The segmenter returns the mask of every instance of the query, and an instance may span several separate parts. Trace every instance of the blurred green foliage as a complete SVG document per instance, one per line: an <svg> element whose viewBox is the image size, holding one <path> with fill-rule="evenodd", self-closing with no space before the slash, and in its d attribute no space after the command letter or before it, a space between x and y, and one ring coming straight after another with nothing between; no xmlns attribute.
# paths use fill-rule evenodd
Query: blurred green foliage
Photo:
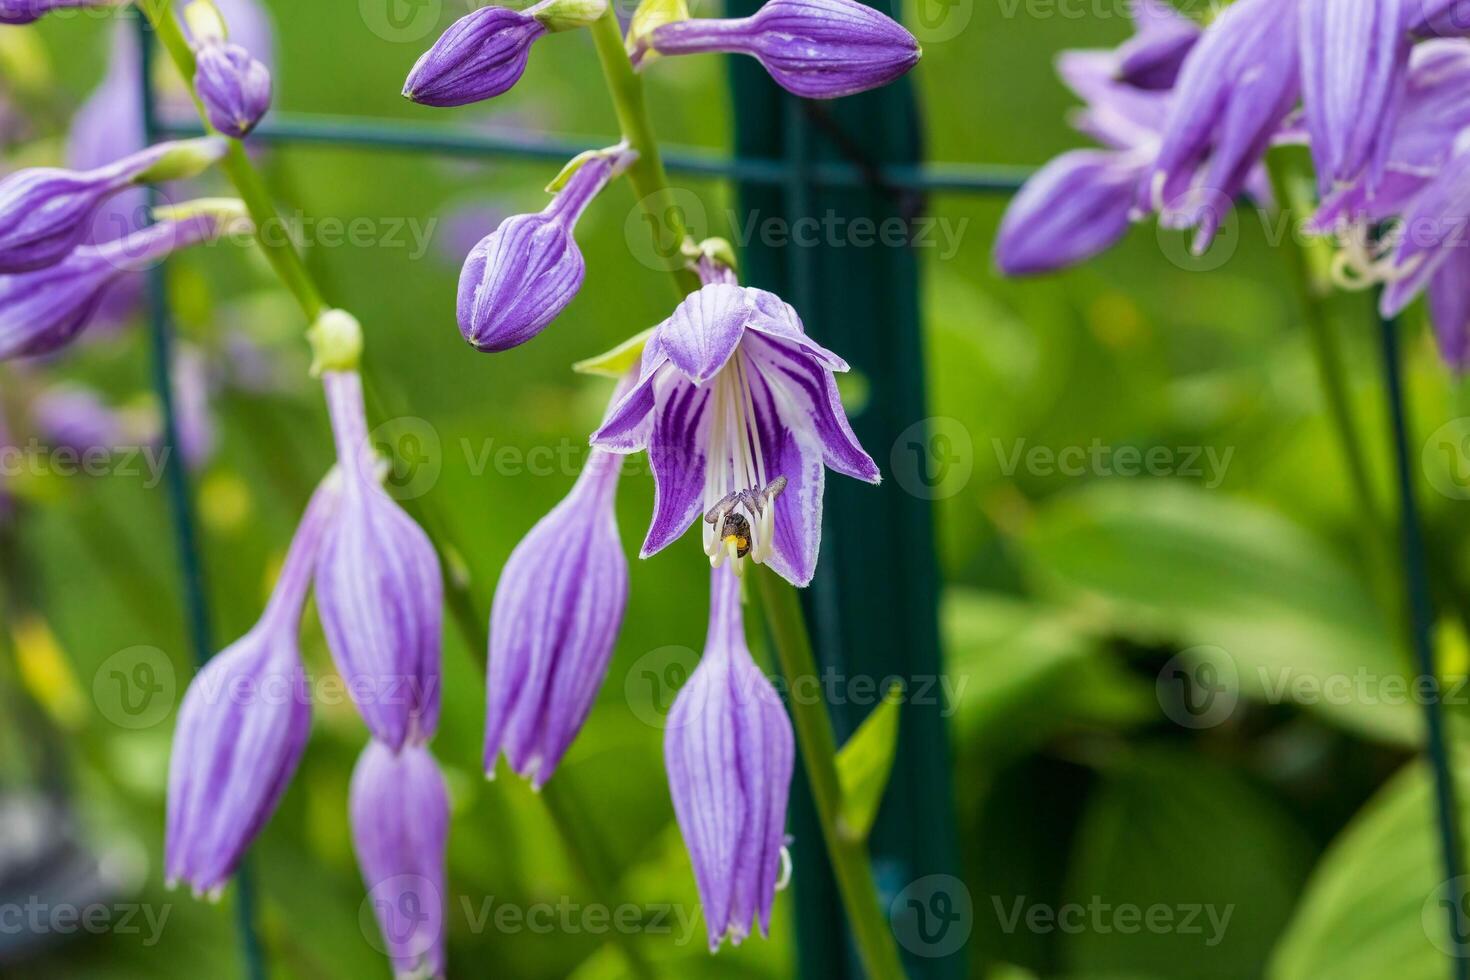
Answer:
<svg viewBox="0 0 1470 980"><path fill-rule="evenodd" d="M944 194L929 203L959 246L923 252L931 408L968 469L937 501L945 579L945 629L974 975L993 978L1440 977L1447 971L1426 781L1413 757L1418 705L1388 696L1323 696L1321 682L1366 675L1380 694L1409 672L1387 570L1363 543L1375 530L1354 509L1285 272L1255 214L1244 211L1219 268L1193 268L1179 237L1140 225L1118 249L1079 270L1034 282L999 281L988 257L1003 200ZM424 255L404 245L317 242L307 253L333 299L362 318L375 368L394 379L402 430L431 436L432 494L467 550L458 556L483 615L510 548L570 486L579 455L610 385L570 374L568 365L660 320L673 300L664 277L632 259L633 198L618 184L578 229L589 270L585 290L558 324L513 357L475 355L456 334L450 218L469 206L504 213L538 207L553 166L295 146L270 151L263 165L288 214L434 224ZM73 936L23 966L24 976L231 976L239 969L229 911L161 890L159 868L170 715L140 730L120 727L99 708L108 659L141 643L164 652L180 693L190 674L163 496L140 478L29 480L21 535L28 599L54 635L61 659L47 661L35 632L21 634L31 688L51 710L52 735L7 731L8 758L35 756L37 739L58 739L88 842L143 872L142 899L171 910L156 946L131 935ZM694 886L665 790L658 719L703 637L706 602L697 549L677 548L634 567L627 619L601 703L558 774L615 862L619 898L638 907L638 944L672 976L789 976L792 894L779 899L772 939L708 957L699 924L659 911L694 909ZM444 723L434 745L452 786L451 973L529 977L618 977L619 958L595 930L496 925L495 910L583 904L587 895L537 799L514 778L481 779L482 654L448 628ZM919 73L932 160L1034 164L1083 141L1064 126L1071 100L1050 69L1058 49L1113 44L1128 33L1122 6L1004 5L950 5L967 22L954 38L927 41ZM271 2L280 28L279 109L516 128L610 140L615 136L588 39L577 31L538 43L523 83L493 105L436 113L400 99L401 80L428 40L385 41L353 5ZM302 770L254 851L263 939L276 977L358 977L387 973L370 941L345 821L346 782L365 731L348 704L319 705ZM197 479L217 640L222 646L252 624L306 495L331 458L324 413L311 385L216 401L222 448ZM221 358L221 327L243 329L304 370L299 317L248 250L220 246L176 263L170 289L183 335ZM107 23L83 17L40 27L50 65L44 99L20 96L36 132L9 151L16 161L54 161L66 117L101 75ZM652 112L667 141L720 150L729 136L720 59L662 61L648 75ZM1466 506L1424 485L1448 676L1465 674ZM1369 300L1353 295L1333 302L1352 397L1380 478L1387 440ZM1412 417L1419 438L1468 413L1465 392L1444 373L1417 318L1410 320ZM119 401L137 400L147 378L137 330L44 370L93 382ZM1172 678L1218 679L1232 670L1229 711L1207 724L1179 709ZM651 482L635 464L619 498L630 556L649 513ZM711 235L740 228L727 186L680 181L704 201ZM1114 909L1079 929L1028 925L1028 910ZM1173 925L1124 929L1117 908L1172 909ZM1056 454L1105 446L1110 461L1069 476ZM1169 450L1157 472L1130 475L1122 451ZM304 646L314 674L332 670L314 624ZM1432 446L1422 475L1443 487L1453 475ZM885 469L893 447L869 447ZM1198 931L1178 923L1196 905Z"/></svg>

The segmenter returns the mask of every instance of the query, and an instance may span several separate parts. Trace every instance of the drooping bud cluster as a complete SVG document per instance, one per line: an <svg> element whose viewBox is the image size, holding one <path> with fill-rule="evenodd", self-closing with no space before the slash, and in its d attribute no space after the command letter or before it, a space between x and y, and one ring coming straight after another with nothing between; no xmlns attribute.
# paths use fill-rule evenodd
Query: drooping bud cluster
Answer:
<svg viewBox="0 0 1470 980"><path fill-rule="evenodd" d="M269 69L243 46L227 42L224 23L211 0L194 0L184 11L194 45L196 65L194 88L214 129L233 138L242 138L252 131L269 108L272 94L272 81Z"/></svg>

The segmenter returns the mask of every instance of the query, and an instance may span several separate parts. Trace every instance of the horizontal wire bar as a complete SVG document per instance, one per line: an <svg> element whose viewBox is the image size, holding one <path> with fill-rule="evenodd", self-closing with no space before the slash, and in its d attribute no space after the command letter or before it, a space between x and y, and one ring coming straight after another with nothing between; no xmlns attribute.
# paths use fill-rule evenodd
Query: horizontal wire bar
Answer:
<svg viewBox="0 0 1470 980"><path fill-rule="evenodd" d="M494 156L535 160L564 161L581 152L600 145L597 141L504 132L492 133L460 127L426 126L390 121L364 121L348 117L308 114L275 114L252 131L251 140L268 143L296 143L332 146L355 146L459 156ZM1032 172L1026 168L1005 165L882 166L876 170L877 183L895 188L944 192L1009 194L1017 190ZM778 159L734 158L691 148L665 150L664 163L672 173L779 186L789 178L789 164ZM807 173L811 184L828 187L863 187L875 182L866 170L848 163L826 162L808 164ZM203 134L200 124L159 121L157 131L162 135L178 138Z"/></svg>

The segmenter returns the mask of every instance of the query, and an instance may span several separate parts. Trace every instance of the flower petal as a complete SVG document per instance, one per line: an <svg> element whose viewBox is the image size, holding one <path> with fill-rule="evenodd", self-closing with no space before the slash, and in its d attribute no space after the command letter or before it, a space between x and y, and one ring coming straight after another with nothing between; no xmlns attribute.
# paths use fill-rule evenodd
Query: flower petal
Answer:
<svg viewBox="0 0 1470 980"><path fill-rule="evenodd" d="M649 458L655 481L654 513L649 531L641 550L641 557L647 558L661 550L684 533L702 515L706 462L706 449L709 439L711 390L690 384L672 372L667 372L655 386L656 407L648 446Z"/></svg>
<svg viewBox="0 0 1470 980"><path fill-rule="evenodd" d="M737 347L755 311L751 300L743 288L723 283L709 284L689 295L655 331L661 350L690 381L701 384L713 377L726 363Z"/></svg>

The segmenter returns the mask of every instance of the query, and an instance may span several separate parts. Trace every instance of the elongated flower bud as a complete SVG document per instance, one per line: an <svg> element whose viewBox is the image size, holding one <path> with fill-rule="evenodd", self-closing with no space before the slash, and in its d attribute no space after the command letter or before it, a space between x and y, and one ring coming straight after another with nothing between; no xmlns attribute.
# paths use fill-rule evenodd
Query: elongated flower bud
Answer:
<svg viewBox="0 0 1470 980"><path fill-rule="evenodd" d="M449 807L446 787L436 762L425 745L409 745L396 753L375 739L366 746L354 770L349 792L349 809L354 848L370 904L377 920L397 978L441 977L445 967L446 871Z"/></svg>
<svg viewBox="0 0 1470 980"><path fill-rule="evenodd" d="M339 490L330 481L317 490L299 526L267 608L256 626L233 646L214 657L192 682L181 705L170 764L165 864L169 881L187 881L199 893L217 893L234 871L243 853L270 817L298 765L310 728L310 706L298 643L299 623L311 575Z"/></svg>
<svg viewBox="0 0 1470 980"><path fill-rule="evenodd" d="M212 126L220 132L239 139L252 131L269 108L272 94L272 80L268 68L240 45L210 41L200 46L196 59L195 86Z"/></svg>
<svg viewBox="0 0 1470 980"><path fill-rule="evenodd" d="M1410 39L1403 25L1405 8L1419 0L1301 0L1301 68L1304 110L1320 186L1324 191L1368 173L1370 187L1380 179L1393 138L1398 109L1404 95L1409 69Z"/></svg>
<svg viewBox="0 0 1470 980"><path fill-rule="evenodd" d="M361 380L357 372L327 371L322 375L343 479L342 503L327 536L316 576L316 599L324 631L335 662L370 732L394 751L431 737L437 726L440 696L440 660L442 636L442 582L437 558L426 535L387 494L378 481L375 455L368 439Z"/></svg>
<svg viewBox="0 0 1470 980"><path fill-rule="evenodd" d="M549 30L531 12L491 6L478 9L454 22L428 51L420 57L406 80L402 95L414 102L437 107L459 106L496 97L513 87L524 72L532 43Z"/></svg>
<svg viewBox="0 0 1470 980"><path fill-rule="evenodd" d="M1116 80L1133 87L1151 91L1169 90L1174 84L1183 61L1200 36L1201 28L1194 20L1179 13L1167 0L1138 0L1130 6L1136 33L1113 52Z"/></svg>
<svg viewBox="0 0 1470 980"><path fill-rule="evenodd" d="M69 9L118 5L123 0L0 0L0 24L18 25L29 24L54 11Z"/></svg>
<svg viewBox="0 0 1470 980"><path fill-rule="evenodd" d="M885 85L909 71L919 60L922 52L914 36L894 20L856 0L770 0L751 17L736 19L693 19L664 24L653 31L649 40L652 50L661 55L722 52L748 54L760 61L777 83L790 92L806 98L829 99L858 93Z"/></svg>
<svg viewBox="0 0 1470 980"><path fill-rule="evenodd" d="M576 222L595 196L633 157L621 151L587 160L570 177L564 187L541 213L510 217L476 245L464 263L459 281L457 317L461 332L470 344L484 352L503 351L528 341L548 326L570 303L582 285L586 268L573 234Z"/></svg>
<svg viewBox="0 0 1470 980"><path fill-rule="evenodd" d="M1006 211L995 246L996 264L1005 275L1016 276L1057 270L1092 257L1116 243L1127 231L1136 187L1143 171L1143 163L1120 152L1101 150L1075 150L1057 157L1030 178Z"/></svg>
<svg viewBox="0 0 1470 980"><path fill-rule="evenodd" d="M183 247L214 238L226 227L226 220L217 214L198 214L181 220L160 222L128 236L96 246L80 246L59 263L36 271L0 276L0 361L49 353L67 345L86 326L111 283L123 274L142 269Z"/></svg>
<svg viewBox="0 0 1470 980"><path fill-rule="evenodd" d="M17 273L43 268L60 262L83 240L96 213L107 200L128 187L147 182L196 175L223 155L226 145L216 138L164 143L130 155L109 165L86 171L45 168L23 169L0 181L0 273Z"/></svg>
<svg viewBox="0 0 1470 980"><path fill-rule="evenodd" d="M748 935L754 918L765 937L780 873L786 811L794 758L794 738L791 724L774 688L753 661L744 638L738 579L729 565L712 570L710 628L704 656L670 710L665 741L665 756L675 813L690 855L707 924L711 951L716 950L727 935L737 945Z"/></svg>
<svg viewBox="0 0 1470 980"><path fill-rule="evenodd" d="M502 573L492 607L487 684L487 723L484 763L487 774L493 776L499 754L503 751L511 767L539 788L550 776L584 723L606 674L627 601L627 561L619 540L613 501L623 458L594 448L571 493L539 522L514 550Z"/></svg>

